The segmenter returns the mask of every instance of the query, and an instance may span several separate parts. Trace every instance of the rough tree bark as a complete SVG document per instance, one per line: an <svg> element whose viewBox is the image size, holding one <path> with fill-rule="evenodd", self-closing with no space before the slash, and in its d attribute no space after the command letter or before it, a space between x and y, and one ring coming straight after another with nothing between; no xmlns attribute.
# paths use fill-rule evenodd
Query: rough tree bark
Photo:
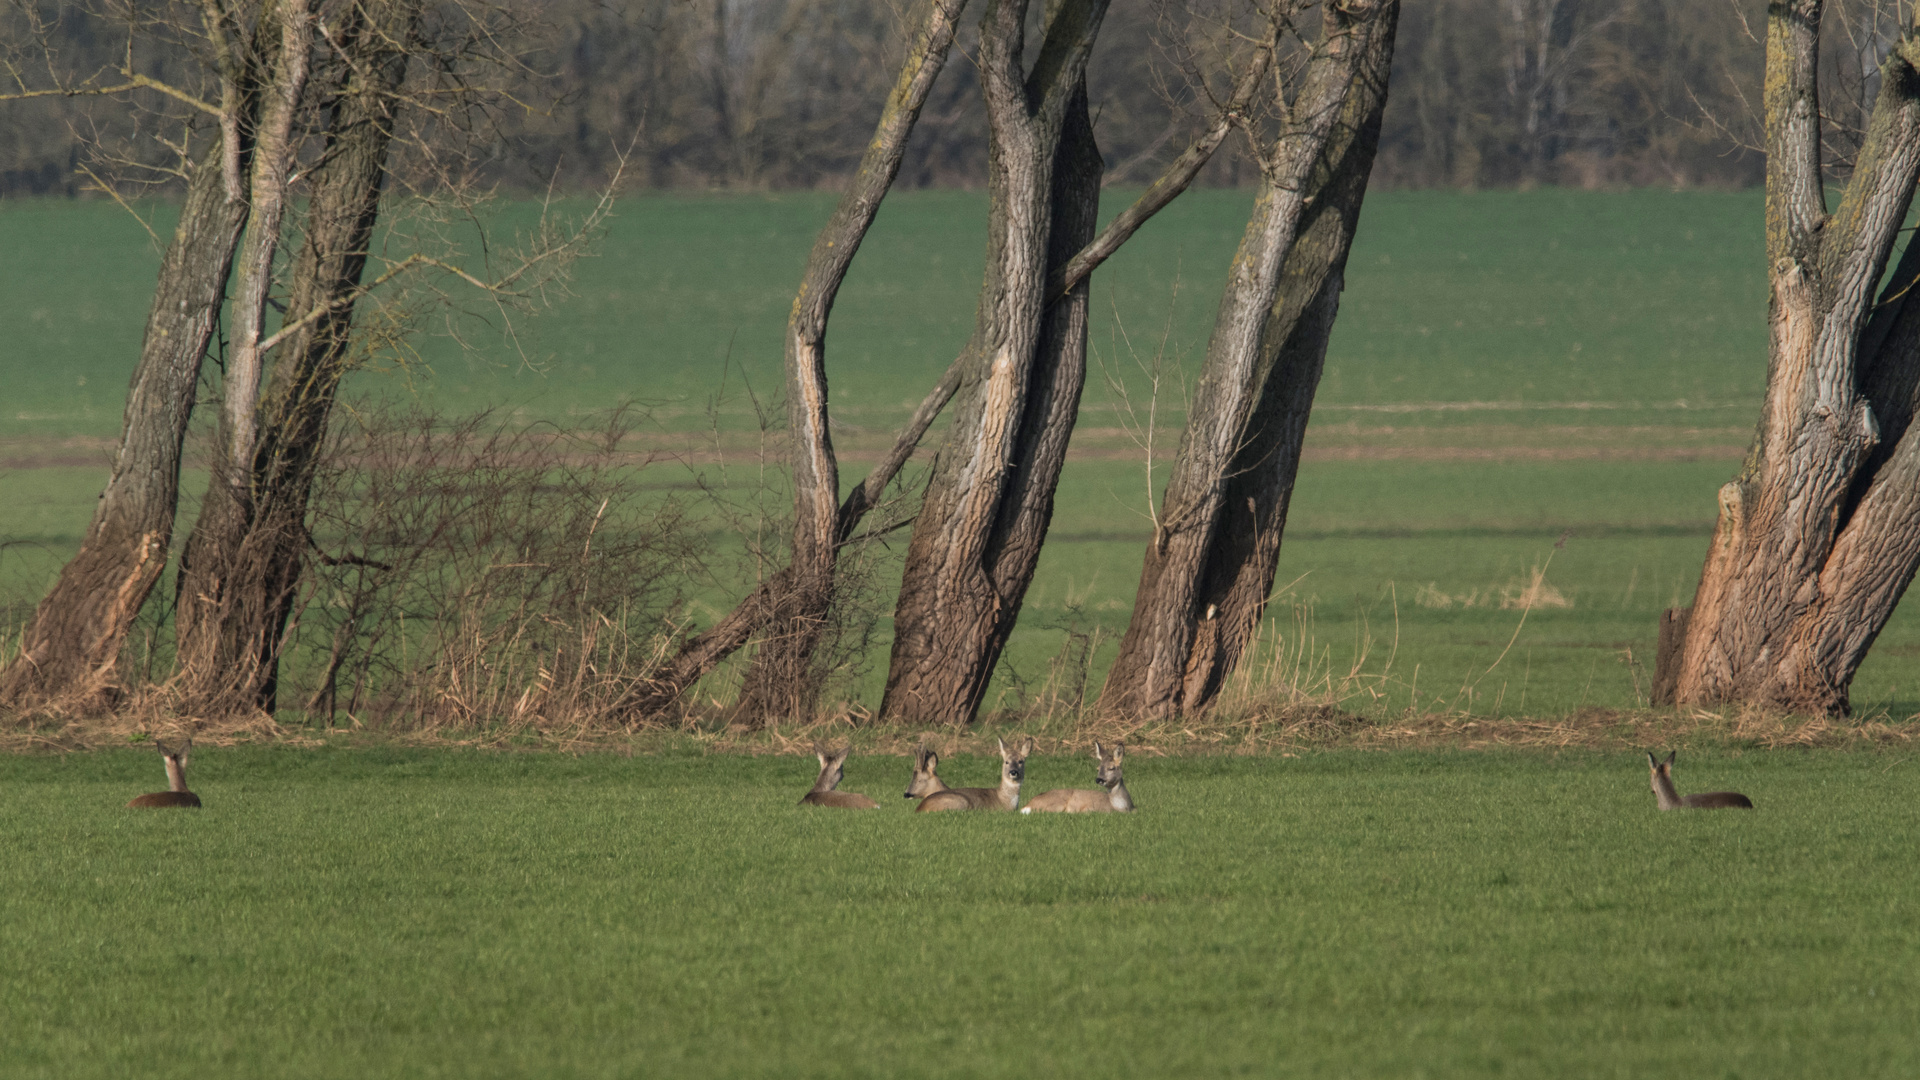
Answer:
<svg viewBox="0 0 1920 1080"><path fill-rule="evenodd" d="M788 434L795 500L790 562L778 589L767 594L766 630L745 680L734 714L751 722L809 715L820 683L812 660L832 603L836 558L852 527L842 528L838 469L830 433L826 368L826 332L833 302L856 253L895 178L919 113L946 59L966 0L926 0L922 21L858 169L831 218L817 238L792 307L785 340Z"/></svg>
<svg viewBox="0 0 1920 1080"><path fill-rule="evenodd" d="M181 559L176 625L176 676L173 684L183 709L201 715L225 714L255 708L263 658L257 649L241 646L225 629L236 620L264 621L265 610L252 604L251 584L238 574L238 542L255 515L254 460L258 440L260 392L264 374L265 328L274 257L280 245L298 144L294 127L304 101L313 52L314 18L306 0L285 0L278 11L281 45L265 85L251 171L251 205L235 268L233 338L222 387L222 409L207 496Z"/></svg>
<svg viewBox="0 0 1920 1080"><path fill-rule="evenodd" d="M195 604L181 604L182 640L221 660L220 666L182 666L184 697L203 708L276 708L279 645L308 554L307 502L338 386L354 360L351 329L381 198L397 103L416 41L421 9L420 0L363 0L346 9L330 36L344 63L343 79L327 103L319 162L311 172L302 246L292 262L286 322L267 344L279 343L265 393L253 408L249 446L232 445L228 464L244 485L244 498L206 500L183 559L183 587L194 590Z"/></svg>
<svg viewBox="0 0 1920 1080"><path fill-rule="evenodd" d="M100 497L79 552L65 567L23 633L22 651L0 676L0 704L22 709L57 700L86 712L110 708L119 694L116 665L130 627L168 562L177 503L182 451L202 367L224 301L234 256L248 216L247 172L251 162L260 64L272 55L273 21L262 17L253 47L229 47L226 43L244 32L231 22L210 24L221 66L220 135L194 160L176 230L165 254L130 389L109 481Z"/></svg>
<svg viewBox="0 0 1920 1080"><path fill-rule="evenodd" d="M794 574L791 567L771 575L711 628L689 639L626 704L627 714L644 719L667 709L690 686L777 618L795 629L777 639L794 647L782 662L794 671L810 659L818 628L827 619L831 588L809 592L814 609L784 599ZM1188 188L1254 97L1271 63L1271 50L1256 50L1232 93L1188 147L1144 192L1069 260L1053 267L1046 285L1050 305L1071 297L1093 271L1122 247L1141 226ZM884 460L840 503L836 515L836 546L845 544L913 453L926 431L958 390L974 356L969 350L955 360L917 409ZM824 374L818 374L819 411L812 427L796 439L794 453L820 459L827 432ZM833 486L821 482L825 470L810 469L795 491L801 514ZM756 701L779 700L777 693L751 689L756 680L776 678L753 670L737 714L752 717Z"/></svg>
<svg viewBox="0 0 1920 1080"><path fill-rule="evenodd" d="M881 716L907 723L965 723L976 710L1025 592L1051 513L1053 493L1077 407L1085 366L1086 290L1084 280L1059 303L1049 304L1048 281L1094 238L1101 164L1086 107L1084 68L1106 9L1105 0L1064 0L1050 7L1043 40L1030 74L1023 67L1025 0L992 0L982 20L979 70L989 118L989 236L986 273L952 432L936 458L925 498L913 529L894 621L895 638Z"/></svg>
<svg viewBox="0 0 1920 1080"><path fill-rule="evenodd" d="M1378 140L1398 11L1397 0L1327 6L1321 36L1293 104L1280 101L1281 129L1266 157L1262 187L1228 280L1178 455L1163 496L1131 620L1101 698L1101 709L1118 714L1162 716L1206 706L1242 654L1259 621L1271 584L1307 419L1337 309L1344 265Z"/></svg>
<svg viewBox="0 0 1920 1080"><path fill-rule="evenodd" d="M1853 675L1920 564L1920 441L1912 426L1920 365L1920 313L1911 296L1920 262L1911 241L1880 303L1873 297L1912 199L1920 153L1920 33L1910 23L1882 63L1873 114L1836 212L1828 214L1817 87L1821 0L1782 0L1769 7L1764 108L1767 130L1766 238L1770 289L1769 379L1759 424L1743 468L1719 493L1719 515L1691 613L1670 615L1668 635L1680 635L1673 667L1655 678L1660 696L1681 703L1747 702L1821 714L1845 714Z"/></svg>

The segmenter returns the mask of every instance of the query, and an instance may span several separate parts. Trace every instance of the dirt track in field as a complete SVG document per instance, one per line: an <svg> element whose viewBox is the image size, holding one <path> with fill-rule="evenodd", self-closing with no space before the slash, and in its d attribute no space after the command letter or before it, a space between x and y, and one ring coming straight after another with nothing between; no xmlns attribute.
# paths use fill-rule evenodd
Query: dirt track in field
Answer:
<svg viewBox="0 0 1920 1080"><path fill-rule="evenodd" d="M1634 461L1655 462L1738 461L1746 451L1745 429L1648 426L1480 424L1458 425L1360 425L1351 422L1317 425L1310 431L1302 459L1307 462L1382 461L1473 463L1580 461ZM636 465L651 456L696 465L754 460L762 453L763 439L756 433L650 433L628 437L621 449ZM109 469L115 444L113 439L77 436L42 440L0 439L0 470L27 470L57 468ZM1083 426L1077 430L1069 458L1076 461L1138 461L1145 456L1144 440L1122 428ZM891 435L855 430L836 434L836 454L844 464L869 464L879 461L891 445ZM1179 431L1163 429L1153 438L1153 459L1168 460L1178 451ZM937 435L919 453L929 454ZM197 456L190 451L189 468Z"/></svg>

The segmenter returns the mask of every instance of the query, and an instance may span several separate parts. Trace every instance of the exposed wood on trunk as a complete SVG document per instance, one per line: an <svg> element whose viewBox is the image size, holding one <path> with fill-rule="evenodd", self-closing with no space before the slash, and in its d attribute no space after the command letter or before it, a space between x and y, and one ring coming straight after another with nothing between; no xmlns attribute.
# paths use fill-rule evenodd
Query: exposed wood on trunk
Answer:
<svg viewBox="0 0 1920 1080"><path fill-rule="evenodd" d="M1386 2L1326 8L1322 34L1293 105L1280 102L1284 122L1267 158L1262 188L1230 275L1182 441L1145 559L1134 611L1101 699L1102 709L1128 715L1166 715L1207 705L1251 641L1270 590L1308 415L1337 309L1343 269L1377 146L1399 5Z"/></svg>
<svg viewBox="0 0 1920 1080"><path fill-rule="evenodd" d="M1880 306L1870 303L1910 204L1920 160L1920 72L1915 71L1916 34L1911 25L1880 67L1880 88L1859 154L1837 210L1826 214L1816 65L1822 6L1817 0L1797 0L1770 8L1765 99L1768 148L1766 226L1770 297L1769 380L1761 418L1741 474L1720 489L1718 519L1687 628L1672 695L1678 703L1705 704L1738 700L1818 713L1845 713L1853 674L1920 563L1920 520L1912 496L1920 473L1912 426L1916 323L1905 295L1916 268L1912 245Z"/></svg>

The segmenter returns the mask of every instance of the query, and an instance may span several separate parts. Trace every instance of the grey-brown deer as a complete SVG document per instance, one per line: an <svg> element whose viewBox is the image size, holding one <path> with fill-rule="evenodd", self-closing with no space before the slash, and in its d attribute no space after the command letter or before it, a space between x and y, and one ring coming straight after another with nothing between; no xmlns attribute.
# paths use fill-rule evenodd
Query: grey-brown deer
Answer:
<svg viewBox="0 0 1920 1080"><path fill-rule="evenodd" d="M1677 755L1675 750L1662 762L1652 752L1648 752L1650 771L1650 785L1661 811L1685 808L1753 808L1753 802L1744 794L1726 791L1694 794L1683 796L1679 795L1672 779L1671 770Z"/></svg>
<svg viewBox="0 0 1920 1080"><path fill-rule="evenodd" d="M1012 811L1018 808L1025 761L1032 749L1032 738L1024 738L1017 749L1009 748L1004 740L997 740L1002 759L1001 782L997 788L948 788L932 773L938 756L923 749L926 787L930 788L915 812L930 812L954 810L997 810ZM922 784L922 766L917 762L914 785ZM915 787L909 786L908 795L912 796Z"/></svg>
<svg viewBox="0 0 1920 1080"><path fill-rule="evenodd" d="M878 803L866 795L834 790L844 777L844 765L851 752L850 745L837 750L831 750L821 742L815 742L814 749L821 766L820 772L813 787L800 801L800 805L853 809L878 809Z"/></svg>
<svg viewBox="0 0 1920 1080"><path fill-rule="evenodd" d="M171 750L164 744L156 740L155 744L164 761L169 783L169 790L141 795L130 801L127 806L137 808L202 807L202 800L186 787L185 770L190 758L192 742L189 738L178 751Z"/></svg>
<svg viewBox="0 0 1920 1080"><path fill-rule="evenodd" d="M1096 741L1092 752L1097 764L1095 780L1100 790L1080 789L1054 789L1033 797L1021 811L1022 815L1037 812L1083 813L1128 812L1134 810L1134 804L1125 786L1122 767L1125 746L1118 742L1108 749Z"/></svg>

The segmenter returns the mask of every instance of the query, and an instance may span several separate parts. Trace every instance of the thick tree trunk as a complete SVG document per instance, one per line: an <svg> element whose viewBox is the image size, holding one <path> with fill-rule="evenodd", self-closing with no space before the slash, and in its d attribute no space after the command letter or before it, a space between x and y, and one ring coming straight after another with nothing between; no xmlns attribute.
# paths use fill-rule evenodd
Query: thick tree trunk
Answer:
<svg viewBox="0 0 1920 1080"><path fill-rule="evenodd" d="M1378 141L1398 7L1393 0L1366 7L1328 8L1322 41L1269 160L1268 172L1230 277L1181 445L1146 556L1133 614L1100 702L1103 710L1128 715L1167 715L1208 705L1250 641L1270 590L1306 424L1337 308L1343 270Z"/></svg>
<svg viewBox="0 0 1920 1080"><path fill-rule="evenodd" d="M1756 436L1740 474L1719 491L1719 516L1675 670L1655 679L1680 703L1750 702L1818 713L1846 713L1852 675L1920 564L1919 449L1912 424L1920 319L1907 295L1920 266L1912 244L1879 306L1871 301L1912 198L1920 156L1920 41L1910 26L1881 66L1879 93L1863 144L1837 211L1827 214L1821 160L1816 58L1822 9L1818 0L1794 0L1770 8L1765 106L1768 139L1767 230L1770 288L1770 379Z"/></svg>
<svg viewBox="0 0 1920 1080"><path fill-rule="evenodd" d="M735 715L752 722L810 715L821 682L813 658L832 607L837 552L847 536L841 525L838 467L831 440L825 359L827 324L837 292L897 173L919 113L947 57L966 0L926 0L923 20L859 168L832 217L817 238L792 307L785 342L787 409L795 504L791 561L764 617L769 621L735 707Z"/></svg>
<svg viewBox="0 0 1920 1080"><path fill-rule="evenodd" d="M1086 110L1083 68L1105 11L1105 0L1066 0L1054 7L1033 73L1022 78L1023 0L993 0L983 20L980 67L990 124L990 210L987 270L954 427L938 457L911 539L895 619L895 640L881 716L908 723L965 723L973 717L1020 604L1051 512L1052 495L1084 376L1085 288L1049 309L1047 284L1094 235L1099 163Z"/></svg>
<svg viewBox="0 0 1920 1080"><path fill-rule="evenodd" d="M736 713L749 716L804 713L796 692L778 688L810 675L810 660L831 601L831 587L788 598L793 570L790 566L769 578L710 629L690 639L627 704L629 714L645 718L666 710L688 687L777 618L788 629L771 637L777 658L758 655ZM1211 122L1161 176L1072 258L1053 266L1046 287L1050 305L1066 300L1151 217L1186 190L1253 99L1271 65L1271 49L1260 49L1251 57L1230 100L1221 103ZM973 358L968 351L955 360L897 438L892 450L838 506L836 547L846 543L915 450L930 425L958 390ZM811 459L796 468L797 519L816 512L820 493L832 487L821 480L829 473L809 462L832 460L825 413L824 372L817 369L812 381L819 389L820 407L795 443L795 456ZM794 400L807 400L808 387L789 384L790 411ZM818 550L812 539L795 543L795 551ZM799 369L789 356L789 373Z"/></svg>
<svg viewBox="0 0 1920 1080"><path fill-rule="evenodd" d="M251 181L252 205L236 268L233 347L222 389L223 409L208 492L182 558L177 616L177 672L172 686L183 709L210 716L270 707L274 649L262 640L273 609L259 560L248 557L263 504L273 501L260 484L265 358L269 350L265 324L274 257L280 245L297 145L294 123L304 101L312 56L313 16L304 0L290 0L280 11L282 38L270 85L266 86Z"/></svg>
<svg viewBox="0 0 1920 1080"><path fill-rule="evenodd" d="M251 161L258 70L224 51L222 135L195 160L178 224L164 257L126 407L110 478L99 500L79 553L68 563L24 631L22 651L0 676L0 703L19 709L58 700L85 711L110 708L120 693L115 669L128 631L168 561L177 504L182 452L201 370L224 301L235 254L249 213L244 178Z"/></svg>

